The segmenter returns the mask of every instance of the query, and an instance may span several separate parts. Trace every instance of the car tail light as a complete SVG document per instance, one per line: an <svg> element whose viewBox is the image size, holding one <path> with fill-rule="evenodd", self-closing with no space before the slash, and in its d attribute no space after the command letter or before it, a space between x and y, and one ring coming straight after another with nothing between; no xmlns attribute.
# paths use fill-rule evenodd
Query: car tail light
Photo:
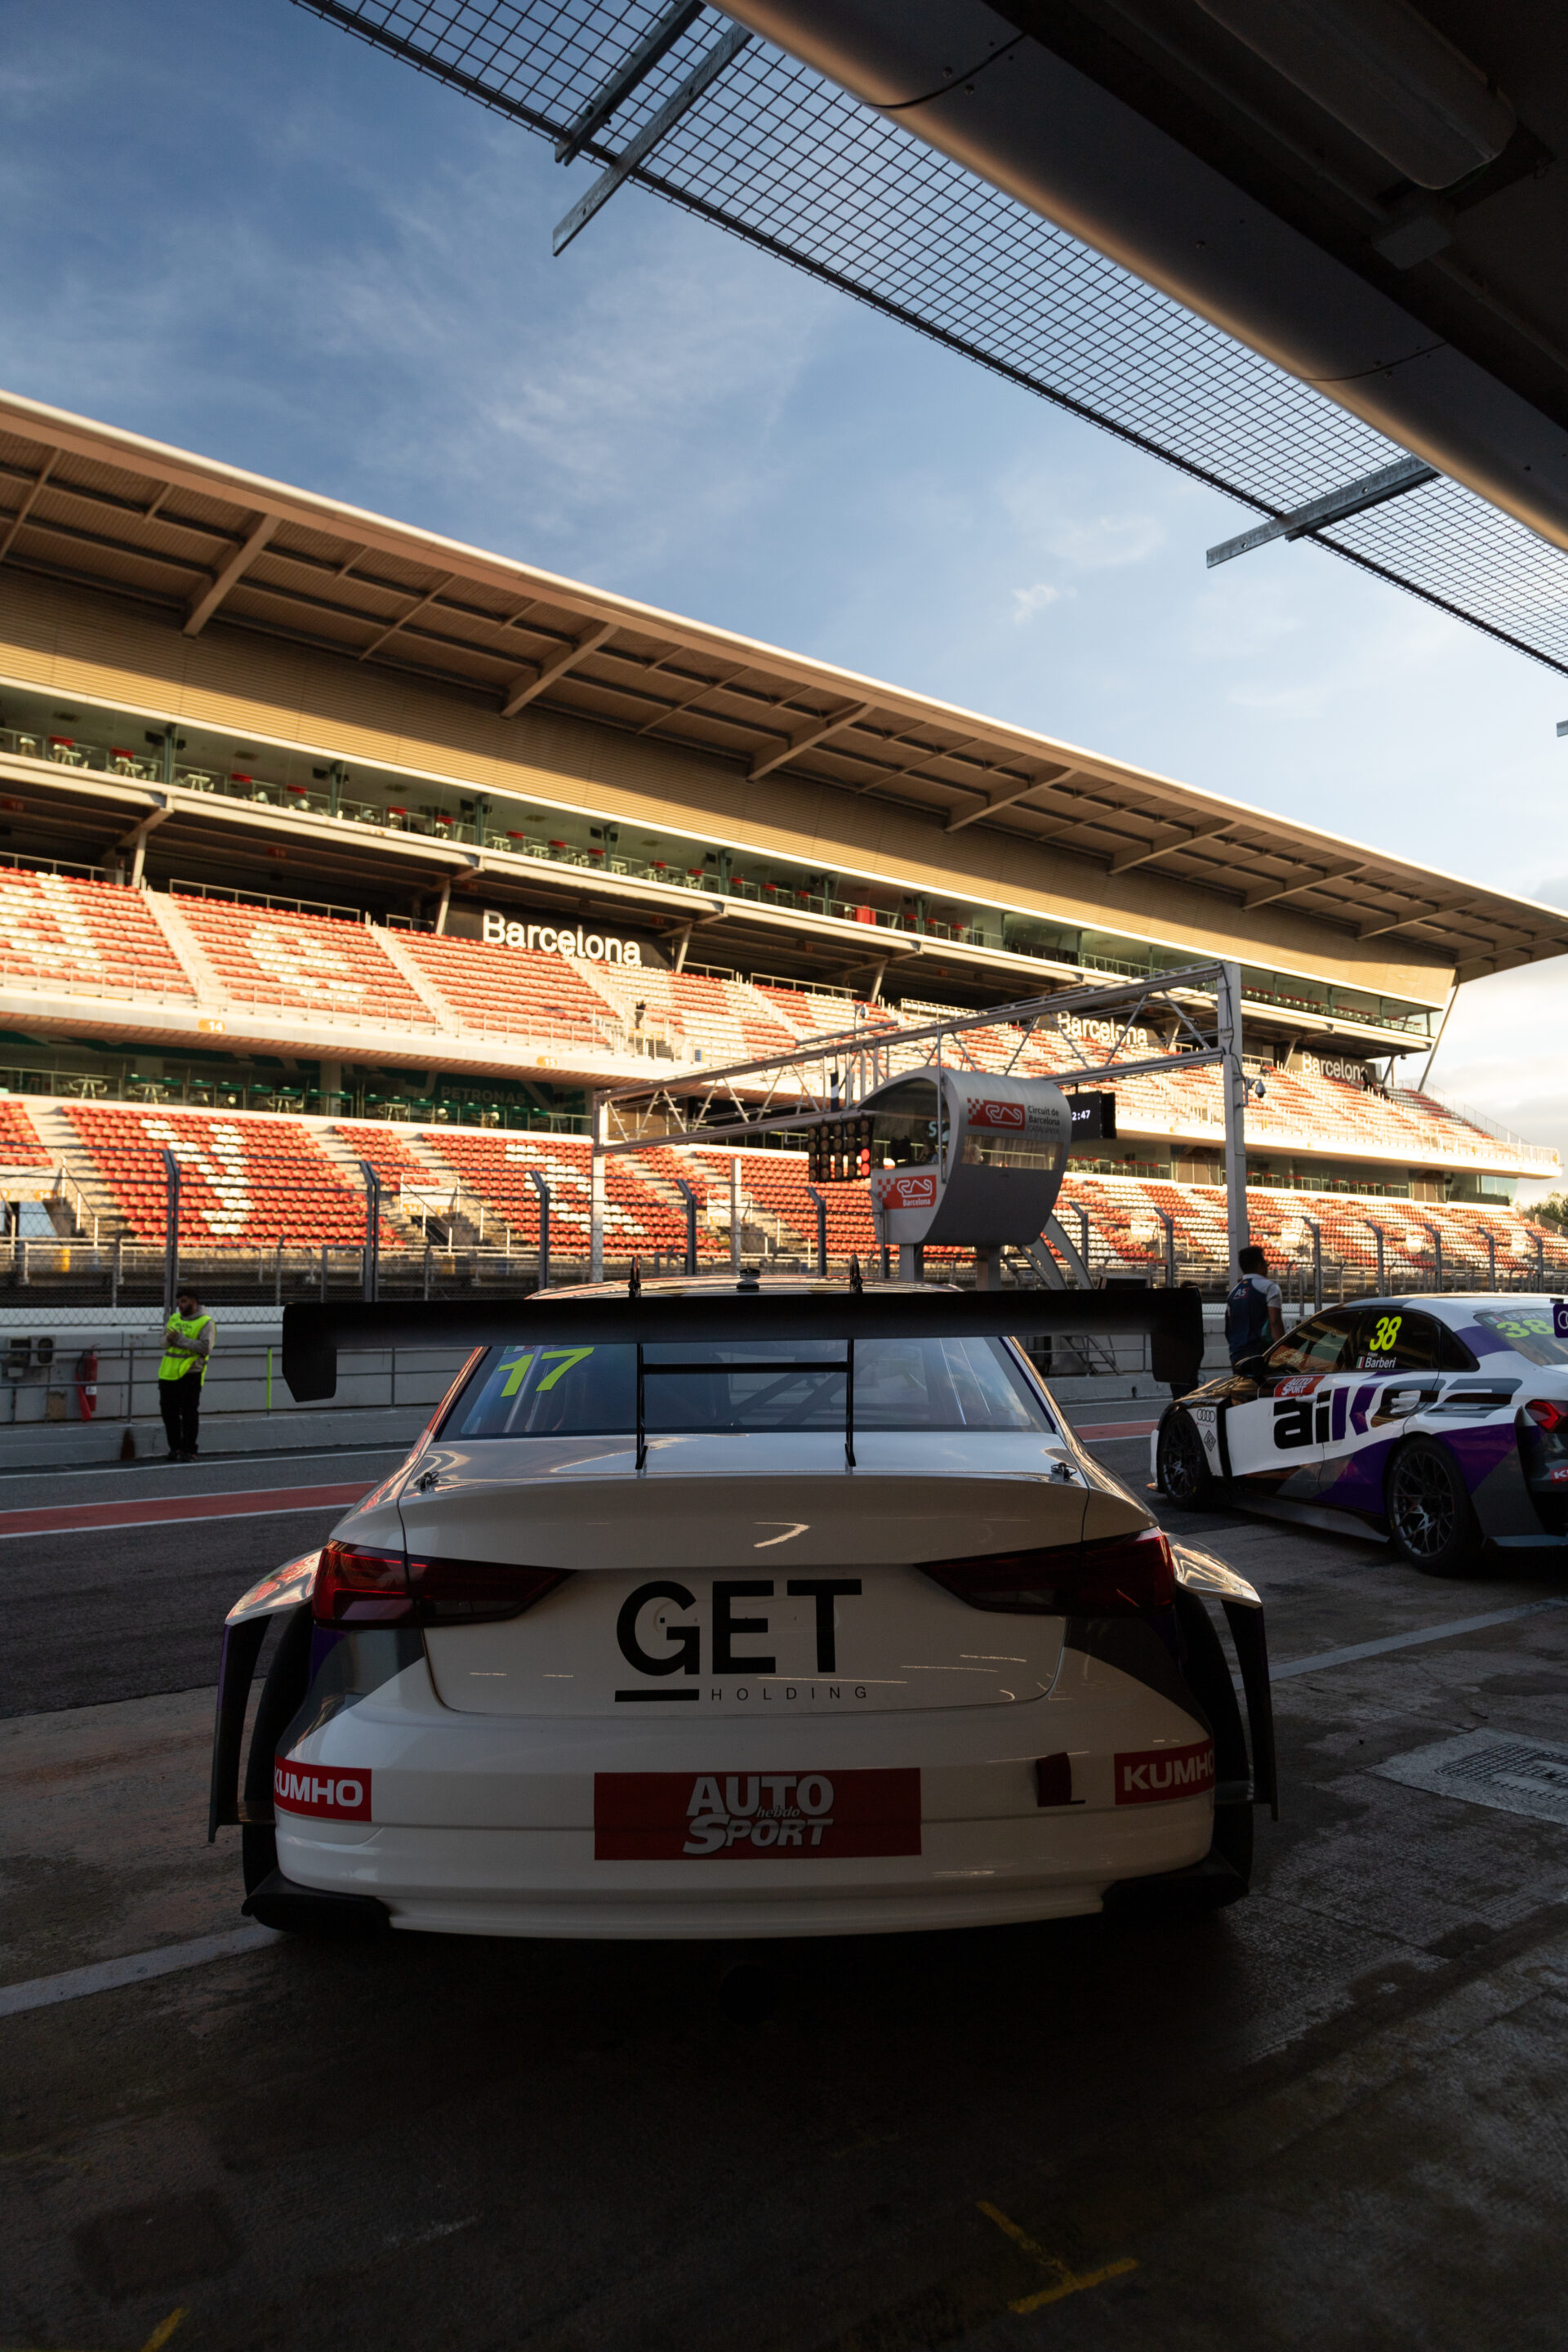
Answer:
<svg viewBox="0 0 1568 2352"><path fill-rule="evenodd" d="M1526 1402L1523 1411L1540 1428L1549 1433L1556 1432L1568 1423L1568 1407L1557 1401L1546 1399L1537 1399Z"/></svg>
<svg viewBox="0 0 1568 2352"><path fill-rule="evenodd" d="M426 1624L473 1622L506 1619L521 1613L564 1581L569 1570L419 1555L409 1556L408 1574L416 1621Z"/></svg>
<svg viewBox="0 0 1568 2352"><path fill-rule="evenodd" d="M320 1623L364 1625L464 1623L500 1620L520 1614L563 1581L568 1571L391 1551L331 1541L322 1549L313 1592L313 1614Z"/></svg>
<svg viewBox="0 0 1568 2352"><path fill-rule="evenodd" d="M319 1623L383 1624L411 1622L412 1611L402 1552L366 1548L333 1540L322 1547L312 1592L312 1613Z"/></svg>
<svg viewBox="0 0 1568 2352"><path fill-rule="evenodd" d="M1175 1589L1175 1565L1169 1541L1160 1530L1152 1529L1079 1544L921 1564L922 1571L972 1607L1004 1613L1109 1615L1137 1613L1172 1604Z"/></svg>

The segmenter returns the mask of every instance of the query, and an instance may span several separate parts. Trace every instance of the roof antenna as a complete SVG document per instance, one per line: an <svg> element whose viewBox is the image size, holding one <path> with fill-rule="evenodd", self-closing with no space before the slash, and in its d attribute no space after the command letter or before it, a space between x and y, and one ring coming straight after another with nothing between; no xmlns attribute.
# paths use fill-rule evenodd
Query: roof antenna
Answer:
<svg viewBox="0 0 1568 2352"><path fill-rule="evenodd" d="M851 1293L858 1297L863 1292L863 1280L858 1254L852 1254L849 1260L848 1277Z"/></svg>
<svg viewBox="0 0 1568 2352"><path fill-rule="evenodd" d="M637 1257L634 1255L631 1261L627 1289L628 1297L636 1299L640 1297L642 1286L639 1262Z"/></svg>

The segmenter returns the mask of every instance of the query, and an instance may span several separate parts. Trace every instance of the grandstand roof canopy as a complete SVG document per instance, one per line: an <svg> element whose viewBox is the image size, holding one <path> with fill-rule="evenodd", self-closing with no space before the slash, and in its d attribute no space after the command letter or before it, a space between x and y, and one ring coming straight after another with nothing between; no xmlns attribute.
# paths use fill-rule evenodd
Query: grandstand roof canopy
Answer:
<svg viewBox="0 0 1568 2352"><path fill-rule="evenodd" d="M1568 916L1032 732L633 601L13 395L0 395L0 565L99 590L162 611L189 636L210 627L253 631L433 682L511 717L531 704L648 736L756 780L779 772L921 814L950 834L978 824L1118 875L1136 867L1213 892L1246 909L1283 902L1361 940L1401 936L1453 966L1461 981L1568 951Z"/></svg>

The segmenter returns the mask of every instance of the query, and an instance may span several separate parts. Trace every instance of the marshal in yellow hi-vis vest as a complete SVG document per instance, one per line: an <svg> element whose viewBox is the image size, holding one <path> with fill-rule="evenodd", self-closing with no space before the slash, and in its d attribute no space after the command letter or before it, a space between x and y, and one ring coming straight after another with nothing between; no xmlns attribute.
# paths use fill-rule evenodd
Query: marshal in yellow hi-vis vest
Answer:
<svg viewBox="0 0 1568 2352"><path fill-rule="evenodd" d="M165 1351L160 1362L158 1377L161 1381L179 1379L190 1371L198 1369L204 1385L208 1357L200 1345L201 1335L211 1328L212 1318L205 1313L187 1318L176 1311L168 1319L165 1329Z"/></svg>

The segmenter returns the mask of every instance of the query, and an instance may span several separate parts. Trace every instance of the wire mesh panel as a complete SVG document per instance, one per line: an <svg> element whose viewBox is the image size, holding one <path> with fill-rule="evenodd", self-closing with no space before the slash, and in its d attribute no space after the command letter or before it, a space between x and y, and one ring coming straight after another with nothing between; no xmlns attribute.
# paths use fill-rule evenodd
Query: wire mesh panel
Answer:
<svg viewBox="0 0 1568 2352"><path fill-rule="evenodd" d="M768 44L754 38L631 175L644 185L1266 514L1277 518L1394 461L1400 450L1377 431ZM557 141L663 13L661 0L295 0L542 135ZM1315 534L1337 553L1568 675L1568 559L1517 521L1455 483L1442 479ZM706 8L582 152L604 163L616 159L673 94L727 21Z"/></svg>

